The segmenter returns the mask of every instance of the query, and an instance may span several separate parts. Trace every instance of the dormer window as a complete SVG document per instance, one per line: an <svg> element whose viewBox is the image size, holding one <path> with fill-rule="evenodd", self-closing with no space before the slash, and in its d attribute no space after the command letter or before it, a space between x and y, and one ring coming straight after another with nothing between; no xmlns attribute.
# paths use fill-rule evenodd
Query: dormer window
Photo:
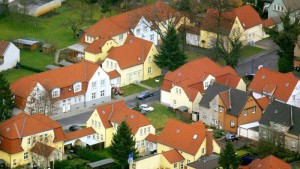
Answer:
<svg viewBox="0 0 300 169"><path fill-rule="evenodd" d="M58 88L56 88L52 90L52 98L56 98L60 96L60 89Z"/></svg>
<svg viewBox="0 0 300 169"><path fill-rule="evenodd" d="M89 43L92 43L94 40L94 38L86 35L85 37L85 41Z"/></svg>
<svg viewBox="0 0 300 169"><path fill-rule="evenodd" d="M74 93L79 92L82 90L82 86L81 82L76 82L76 84L75 82L73 86L74 90Z"/></svg>

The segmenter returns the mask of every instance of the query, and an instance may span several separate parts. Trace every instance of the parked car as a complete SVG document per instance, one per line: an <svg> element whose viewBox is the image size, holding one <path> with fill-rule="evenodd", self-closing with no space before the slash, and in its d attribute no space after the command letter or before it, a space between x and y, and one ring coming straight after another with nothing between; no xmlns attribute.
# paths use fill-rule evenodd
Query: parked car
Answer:
<svg viewBox="0 0 300 169"><path fill-rule="evenodd" d="M227 135L226 133L226 141L233 141L238 140L241 138L237 135L236 135L228 133Z"/></svg>
<svg viewBox="0 0 300 169"><path fill-rule="evenodd" d="M113 87L112 89L114 94L117 95L123 95L124 93L125 92L118 87Z"/></svg>
<svg viewBox="0 0 300 169"><path fill-rule="evenodd" d="M82 128L82 127L77 125L73 125L69 127L69 130L72 131L81 130Z"/></svg>
<svg viewBox="0 0 300 169"><path fill-rule="evenodd" d="M247 74L245 75L246 79L250 80L254 80L253 79L255 75L256 74Z"/></svg>
<svg viewBox="0 0 300 169"><path fill-rule="evenodd" d="M248 165L249 164L256 159L258 158L254 156L252 156L248 153L244 155L243 155L241 159L241 165Z"/></svg>
<svg viewBox="0 0 300 169"><path fill-rule="evenodd" d="M154 111L154 108L149 106L146 104L142 104L138 107L141 108L143 110L148 111L146 112L150 111Z"/></svg>
<svg viewBox="0 0 300 169"><path fill-rule="evenodd" d="M135 107L131 109L141 112L142 114L146 114L147 112L147 111L139 107Z"/></svg>
<svg viewBox="0 0 300 169"><path fill-rule="evenodd" d="M143 91L145 92L141 92L137 97L137 99L141 99L142 100L146 98L154 96L153 95L153 93L149 91Z"/></svg>

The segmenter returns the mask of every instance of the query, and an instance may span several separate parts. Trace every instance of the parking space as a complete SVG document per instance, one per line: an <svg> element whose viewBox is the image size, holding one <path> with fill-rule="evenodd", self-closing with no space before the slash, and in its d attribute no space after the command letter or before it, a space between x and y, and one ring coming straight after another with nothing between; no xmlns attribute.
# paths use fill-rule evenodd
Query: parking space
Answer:
<svg viewBox="0 0 300 169"><path fill-rule="evenodd" d="M239 148L246 144L255 143L255 141L244 137L239 137L241 138L237 141L230 142L234 145L235 148ZM225 140L225 137L217 140L216 141L222 149L223 148L224 148L226 143L228 142Z"/></svg>

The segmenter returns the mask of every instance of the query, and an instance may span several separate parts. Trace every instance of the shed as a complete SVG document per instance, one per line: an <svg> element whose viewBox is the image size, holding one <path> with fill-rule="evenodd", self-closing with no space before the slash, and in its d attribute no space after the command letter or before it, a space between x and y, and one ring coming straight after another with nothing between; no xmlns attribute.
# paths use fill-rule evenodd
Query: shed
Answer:
<svg viewBox="0 0 300 169"><path fill-rule="evenodd" d="M47 65L46 68L50 70L56 69L61 67L59 67L54 65Z"/></svg>
<svg viewBox="0 0 300 169"><path fill-rule="evenodd" d="M39 45L39 41L32 40L22 39L17 39L12 42L20 49L23 49L32 51L37 49Z"/></svg>
<svg viewBox="0 0 300 169"><path fill-rule="evenodd" d="M251 122L253 123L243 124L245 125L240 125L238 128L238 135L254 140L258 141L259 139L259 123L257 122Z"/></svg>
<svg viewBox="0 0 300 169"><path fill-rule="evenodd" d="M42 52L45 53L51 53L53 50L53 45L49 44L43 44L42 48Z"/></svg>
<svg viewBox="0 0 300 169"><path fill-rule="evenodd" d="M90 169L101 169L99 168L103 169L108 168L106 169L110 168L109 166L113 165L115 161L113 159L109 158L110 159L106 159L90 163L87 164L87 168Z"/></svg>
<svg viewBox="0 0 300 169"><path fill-rule="evenodd" d="M71 63L66 61L63 61L59 62L59 65L64 66L68 66L73 64Z"/></svg>

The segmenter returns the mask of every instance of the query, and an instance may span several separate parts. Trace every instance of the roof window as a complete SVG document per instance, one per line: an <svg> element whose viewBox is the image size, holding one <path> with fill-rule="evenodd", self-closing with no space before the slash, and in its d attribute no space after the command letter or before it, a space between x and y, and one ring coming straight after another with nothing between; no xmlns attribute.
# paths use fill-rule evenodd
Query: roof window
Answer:
<svg viewBox="0 0 300 169"><path fill-rule="evenodd" d="M179 133L180 131L180 129L178 129L177 128L176 133Z"/></svg>
<svg viewBox="0 0 300 169"><path fill-rule="evenodd" d="M193 139L197 139L198 135L196 133L193 137Z"/></svg>

